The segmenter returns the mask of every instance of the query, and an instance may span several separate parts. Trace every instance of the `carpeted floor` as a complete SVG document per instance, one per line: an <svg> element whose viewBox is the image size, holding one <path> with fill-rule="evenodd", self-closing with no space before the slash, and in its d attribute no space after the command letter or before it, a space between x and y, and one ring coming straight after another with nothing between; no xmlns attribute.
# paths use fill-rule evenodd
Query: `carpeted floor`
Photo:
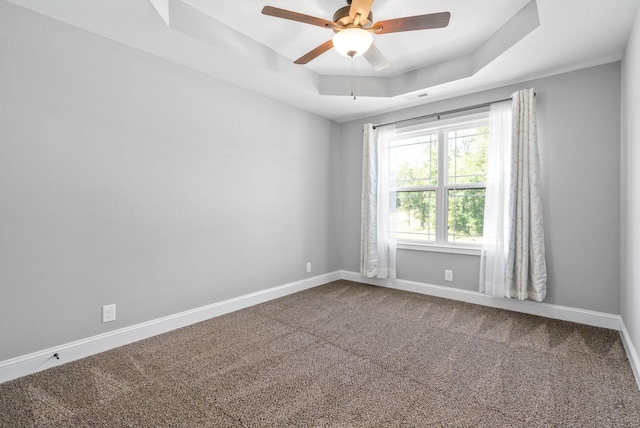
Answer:
<svg viewBox="0 0 640 428"><path fill-rule="evenodd" d="M640 427L640 394L617 332L345 281L339 281L223 316L0 385L0 426L7 427L281 427L286 426L319 427Z"/></svg>

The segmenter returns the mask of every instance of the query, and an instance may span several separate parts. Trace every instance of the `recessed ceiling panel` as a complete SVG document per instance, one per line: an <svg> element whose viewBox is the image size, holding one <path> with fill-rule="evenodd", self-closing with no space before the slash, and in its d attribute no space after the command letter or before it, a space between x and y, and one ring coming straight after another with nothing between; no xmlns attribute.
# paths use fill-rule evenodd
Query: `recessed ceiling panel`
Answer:
<svg viewBox="0 0 640 428"><path fill-rule="evenodd" d="M404 1L374 0L372 10L374 22L383 20L449 11L451 15L449 25L445 28L374 35L374 43L390 63L390 67L377 72L362 58L356 59L357 74L365 76L393 76L472 52L518 12L530 0L458 0ZM279 0L212 2L208 0L184 0L203 12L276 51L292 61L333 37L332 30L261 14L262 7L268 5L326 19L331 20L335 11L347 5L344 0L311 0L302 2ZM332 50L303 66L319 75L348 75L351 71L351 60Z"/></svg>

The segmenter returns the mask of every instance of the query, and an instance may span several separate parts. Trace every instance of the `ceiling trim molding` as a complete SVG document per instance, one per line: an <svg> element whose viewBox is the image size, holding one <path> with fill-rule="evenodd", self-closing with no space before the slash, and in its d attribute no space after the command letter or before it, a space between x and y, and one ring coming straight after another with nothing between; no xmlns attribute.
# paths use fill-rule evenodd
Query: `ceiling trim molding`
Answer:
<svg viewBox="0 0 640 428"><path fill-rule="evenodd" d="M346 68L318 66L318 69L337 70L326 74L314 71L316 65L309 67L295 65L290 58L251 35L261 33L254 31L244 33L232 25L244 28L245 16L233 17L233 10L256 15L263 2L231 2L228 10L214 5L208 0L114 0L89 2L73 0L0 0L2 7L11 4L172 63L236 87L313 113L338 123L411 107L470 93L620 60L632 26L639 0L621 0L614 9L604 2L584 2L580 0L517 0L518 7L508 7L509 0L495 0L500 6L493 15L491 7L475 8L477 0L461 0L458 11L465 24L456 30L462 32L471 25L481 25L489 18L495 26L498 15L504 23L493 35L477 36L474 43L462 51L448 51L451 56L420 65L420 60L426 61L429 50L438 51L439 46L423 42L424 55L411 59L416 68L399 68L406 71L374 73L362 69L355 82L357 101L350 96L352 80ZM275 39L281 40L289 35L283 29L286 23L269 27ZM314 6L321 7L325 0L313 0ZM494 0L483 0L485 5L494 5ZM333 59L325 57L324 61L330 66ZM32 15L24 15L24 20L35 19ZM507 10L512 17L508 22L505 14ZM23 13L17 9L10 9L11 13Z"/></svg>
<svg viewBox="0 0 640 428"><path fill-rule="evenodd" d="M169 22L169 0L149 0L153 6L158 12L159 14L168 26L170 25Z"/></svg>
<svg viewBox="0 0 640 428"><path fill-rule="evenodd" d="M227 82L276 99L281 99L281 88L286 86L301 99L318 91L318 75L306 68L293 65L287 58L219 21L182 0L149 0L163 18L169 28L206 45L207 57L190 66L194 69L198 70ZM261 78L258 80L252 77L259 71ZM166 17L162 14L166 5Z"/></svg>

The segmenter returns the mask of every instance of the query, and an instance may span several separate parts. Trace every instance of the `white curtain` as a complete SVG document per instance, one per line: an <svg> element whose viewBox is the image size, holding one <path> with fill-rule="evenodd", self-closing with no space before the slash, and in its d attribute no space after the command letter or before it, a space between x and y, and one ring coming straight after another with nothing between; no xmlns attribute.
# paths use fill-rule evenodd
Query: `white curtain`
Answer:
<svg viewBox="0 0 640 428"><path fill-rule="evenodd" d="M395 211L395 194L389 187L390 178L388 165L389 159L389 145L395 133L395 127L391 125L373 128L373 124L366 124L364 129L363 150L361 218L361 273L367 277L388 278L396 278L396 239L392 232L394 228L390 221Z"/></svg>
<svg viewBox="0 0 640 428"><path fill-rule="evenodd" d="M544 300L546 293L546 270L542 210L540 194L540 172L537 136L537 122L534 89L519 90L512 95L510 132L505 132L499 123L506 124L497 118L498 110L505 114L502 106L492 106L490 126L490 143L499 147L491 147L488 161L487 196L485 206L485 233L488 238L484 244L481 265L480 289L490 295L521 299ZM508 162L501 156L508 156Z"/></svg>
<svg viewBox="0 0 640 428"><path fill-rule="evenodd" d="M533 89L516 91L512 96L513 110L512 165L510 182L511 198L509 206L510 216L510 235L506 274L507 286L507 297L543 301L546 295L546 270L542 211L540 192L540 170L537 137L537 123L535 97Z"/></svg>
<svg viewBox="0 0 640 428"><path fill-rule="evenodd" d="M511 100L491 105L489 120L489 143L483 235L483 247L481 261L480 284L480 291L492 296L499 297L505 297L506 265L508 244L507 240L508 236L508 192L510 188L509 175L511 159L512 107Z"/></svg>

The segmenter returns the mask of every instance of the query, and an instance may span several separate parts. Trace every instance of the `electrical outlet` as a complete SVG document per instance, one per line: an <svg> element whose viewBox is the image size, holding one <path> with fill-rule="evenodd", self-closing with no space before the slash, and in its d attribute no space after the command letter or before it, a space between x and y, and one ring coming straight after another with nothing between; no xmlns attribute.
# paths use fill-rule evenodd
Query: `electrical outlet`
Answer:
<svg viewBox="0 0 640 428"><path fill-rule="evenodd" d="M445 270L445 281L453 281L453 274L452 270Z"/></svg>
<svg viewBox="0 0 640 428"><path fill-rule="evenodd" d="M309 273L311 272L311 264L309 261L306 265L306 272Z"/></svg>
<svg viewBox="0 0 640 428"><path fill-rule="evenodd" d="M115 304L112 304L108 305L102 306L102 322L104 323L114 321L116 320L116 306Z"/></svg>

